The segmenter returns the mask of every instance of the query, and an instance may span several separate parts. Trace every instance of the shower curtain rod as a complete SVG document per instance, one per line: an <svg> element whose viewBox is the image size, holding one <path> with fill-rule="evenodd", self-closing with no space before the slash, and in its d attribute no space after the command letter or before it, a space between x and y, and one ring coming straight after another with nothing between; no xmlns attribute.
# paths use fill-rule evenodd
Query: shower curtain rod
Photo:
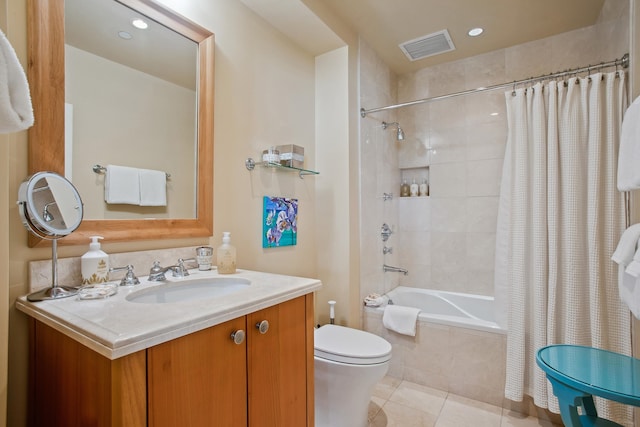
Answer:
<svg viewBox="0 0 640 427"><path fill-rule="evenodd" d="M597 70L614 66L621 66L626 69L629 65L629 54L625 54L621 58L610 61L597 64L539 76L511 82L457 92L449 94L427 98L417 100L388 106L366 110L363 108L360 109L360 114L362 118L371 113L416 105L433 101L441 100L463 95L495 90L505 88L522 84L526 84L541 80L557 77L563 77L567 75L575 74Z"/></svg>

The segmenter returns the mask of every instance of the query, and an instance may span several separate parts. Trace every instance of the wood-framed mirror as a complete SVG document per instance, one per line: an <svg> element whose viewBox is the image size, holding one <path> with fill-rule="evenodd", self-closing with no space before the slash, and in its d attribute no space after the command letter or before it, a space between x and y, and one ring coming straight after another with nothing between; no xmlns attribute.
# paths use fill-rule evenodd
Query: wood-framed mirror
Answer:
<svg viewBox="0 0 640 427"><path fill-rule="evenodd" d="M197 43L197 73L196 118L197 128L195 132L197 143L194 180L196 200L194 218L96 219L85 219L75 232L60 240L60 244L85 244L92 235L100 235L110 242L175 238L206 237L213 234L213 125L214 83L214 37L212 33L153 0L102 0L118 2ZM28 58L27 74L30 84L35 123L28 131L29 147L29 172L50 171L65 175L65 0L27 0ZM37 246L42 243L42 239L30 235L29 247Z"/></svg>

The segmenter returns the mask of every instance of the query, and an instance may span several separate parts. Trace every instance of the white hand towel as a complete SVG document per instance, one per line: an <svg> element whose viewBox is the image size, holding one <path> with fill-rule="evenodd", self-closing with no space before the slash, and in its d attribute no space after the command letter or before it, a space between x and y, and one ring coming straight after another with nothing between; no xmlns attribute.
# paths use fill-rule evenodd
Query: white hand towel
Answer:
<svg viewBox="0 0 640 427"><path fill-rule="evenodd" d="M640 96L629 106L624 115L620 138L618 165L617 187L619 191L627 191L640 189Z"/></svg>
<svg viewBox="0 0 640 427"><path fill-rule="evenodd" d="M109 165L106 167L105 186L105 202L109 204L123 204L140 205L140 196L139 169L130 167Z"/></svg>
<svg viewBox="0 0 640 427"><path fill-rule="evenodd" d="M629 308L635 317L640 319L640 287L638 283L639 279L632 276L626 273L624 264L619 266L618 282L619 294L621 299Z"/></svg>
<svg viewBox="0 0 640 427"><path fill-rule="evenodd" d="M140 189L140 206L167 206L166 185L166 173L162 171L143 169L139 169Z"/></svg>
<svg viewBox="0 0 640 427"><path fill-rule="evenodd" d="M409 307L393 305L386 305L383 315L383 324L386 328L401 334L412 336L416 336L416 325L418 316L420 312L420 309Z"/></svg>
<svg viewBox="0 0 640 427"><path fill-rule="evenodd" d="M0 30L0 133L12 133L27 129L33 125L34 121L33 111L27 78L14 50L4 34Z"/></svg>
<svg viewBox="0 0 640 427"><path fill-rule="evenodd" d="M624 231L614 252L611 258L613 261L626 267L632 260L637 249L637 245L640 238L640 223L631 226Z"/></svg>

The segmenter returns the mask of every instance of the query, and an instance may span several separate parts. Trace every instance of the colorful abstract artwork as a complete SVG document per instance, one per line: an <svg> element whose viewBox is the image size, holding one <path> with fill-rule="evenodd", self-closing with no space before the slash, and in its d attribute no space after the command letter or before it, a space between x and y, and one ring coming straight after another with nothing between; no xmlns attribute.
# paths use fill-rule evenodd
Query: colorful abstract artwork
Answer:
<svg viewBox="0 0 640 427"><path fill-rule="evenodd" d="M290 198L265 196L263 200L263 223L262 246L266 248L297 245L297 230L298 200Z"/></svg>

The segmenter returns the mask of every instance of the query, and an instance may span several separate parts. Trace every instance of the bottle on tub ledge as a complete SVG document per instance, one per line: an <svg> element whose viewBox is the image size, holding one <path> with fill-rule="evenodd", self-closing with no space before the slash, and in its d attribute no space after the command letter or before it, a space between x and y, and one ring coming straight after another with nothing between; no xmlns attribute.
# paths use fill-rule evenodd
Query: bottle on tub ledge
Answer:
<svg viewBox="0 0 640 427"><path fill-rule="evenodd" d="M222 245L217 248L217 270L219 274L232 274L236 272L236 248L230 244L230 232L223 232Z"/></svg>

